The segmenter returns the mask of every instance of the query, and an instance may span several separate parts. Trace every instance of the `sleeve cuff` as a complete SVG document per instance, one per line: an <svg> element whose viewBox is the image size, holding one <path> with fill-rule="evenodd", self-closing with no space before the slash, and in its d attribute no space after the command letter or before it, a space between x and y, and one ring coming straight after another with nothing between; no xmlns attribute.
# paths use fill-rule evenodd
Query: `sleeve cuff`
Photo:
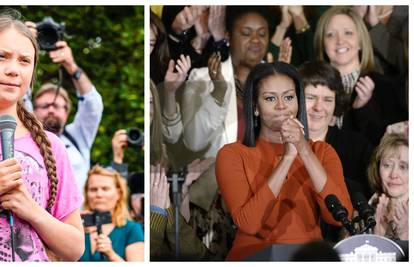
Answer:
<svg viewBox="0 0 414 267"><path fill-rule="evenodd" d="M154 213L156 213L164 217L167 217L168 214L167 214L166 210L154 205L150 205L150 211Z"/></svg>
<svg viewBox="0 0 414 267"><path fill-rule="evenodd" d="M167 224L167 221L165 217L159 214L154 212L150 212L150 228L155 231L158 232L164 232L165 229Z"/></svg>

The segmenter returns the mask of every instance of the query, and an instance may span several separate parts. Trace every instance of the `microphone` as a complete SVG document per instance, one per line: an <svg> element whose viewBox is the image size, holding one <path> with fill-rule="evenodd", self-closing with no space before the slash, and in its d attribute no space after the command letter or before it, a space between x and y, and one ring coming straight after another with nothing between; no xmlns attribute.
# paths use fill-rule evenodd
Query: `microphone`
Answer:
<svg viewBox="0 0 414 267"><path fill-rule="evenodd" d="M14 156L14 135L17 124L15 118L7 114L5 115L0 116L0 129L1 133L2 155L2 159L3 161L9 158L15 157Z"/></svg>
<svg viewBox="0 0 414 267"><path fill-rule="evenodd" d="M6 159L14 157L14 135L17 124L15 119L11 116L6 114L0 116L0 130L1 134L2 156L2 161L6 160ZM12 261L15 262L15 249L14 226L14 220L12 212L8 211L7 214L9 220L10 226L10 235L12 254Z"/></svg>
<svg viewBox="0 0 414 267"><path fill-rule="evenodd" d="M325 198L325 203L328 209L331 213L334 219L337 221L341 222L342 224L348 231L351 235L354 235L356 231L355 230L353 226L351 221L348 218L348 212L345 207L343 207L339 200L335 195L331 194Z"/></svg>
<svg viewBox="0 0 414 267"><path fill-rule="evenodd" d="M364 195L360 192L356 192L354 193L353 193L351 198L353 206L358 212L359 215L363 220L365 228L363 232L364 232L370 228L371 228L375 227L376 223L375 218L375 212L373 208L369 205L367 200Z"/></svg>

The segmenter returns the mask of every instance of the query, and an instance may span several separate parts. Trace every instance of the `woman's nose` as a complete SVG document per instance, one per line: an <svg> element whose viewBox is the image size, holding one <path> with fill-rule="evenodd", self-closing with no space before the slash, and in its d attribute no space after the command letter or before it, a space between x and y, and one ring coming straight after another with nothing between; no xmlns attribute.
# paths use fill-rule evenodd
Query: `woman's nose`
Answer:
<svg viewBox="0 0 414 267"><path fill-rule="evenodd" d="M341 44L343 42L343 38L341 34L339 32L336 36L336 40L337 44Z"/></svg>
<svg viewBox="0 0 414 267"><path fill-rule="evenodd" d="M323 107L323 103L321 99L319 98L317 98L314 104L313 108L318 111L320 111Z"/></svg>
<svg viewBox="0 0 414 267"><path fill-rule="evenodd" d="M275 108L278 109L284 109L286 107L284 102L283 99L279 98L281 99L276 100L276 103Z"/></svg>
<svg viewBox="0 0 414 267"><path fill-rule="evenodd" d="M399 177L399 173L398 166L394 166L392 170L391 169L390 177L393 179L397 179Z"/></svg>

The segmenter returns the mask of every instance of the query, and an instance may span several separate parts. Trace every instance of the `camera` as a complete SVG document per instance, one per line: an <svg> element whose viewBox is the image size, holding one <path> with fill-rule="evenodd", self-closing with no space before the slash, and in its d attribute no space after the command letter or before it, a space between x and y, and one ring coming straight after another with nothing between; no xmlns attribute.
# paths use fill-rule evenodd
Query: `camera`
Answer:
<svg viewBox="0 0 414 267"><path fill-rule="evenodd" d="M140 130L138 128L132 127L127 129L127 136L128 146L135 147L142 147L144 144L144 137Z"/></svg>
<svg viewBox="0 0 414 267"><path fill-rule="evenodd" d="M110 212L109 211L103 212L97 211L99 210L94 210L93 213L89 214L82 214L81 216L84 227L97 226L99 230L103 224L107 224L112 222L112 217Z"/></svg>
<svg viewBox="0 0 414 267"><path fill-rule="evenodd" d="M44 17L44 19L40 22L36 23L36 28L38 33L37 38L38 43L41 50L50 51L55 50L56 48L56 42L62 39L65 27L65 25L63 22L59 23L55 22L52 17Z"/></svg>

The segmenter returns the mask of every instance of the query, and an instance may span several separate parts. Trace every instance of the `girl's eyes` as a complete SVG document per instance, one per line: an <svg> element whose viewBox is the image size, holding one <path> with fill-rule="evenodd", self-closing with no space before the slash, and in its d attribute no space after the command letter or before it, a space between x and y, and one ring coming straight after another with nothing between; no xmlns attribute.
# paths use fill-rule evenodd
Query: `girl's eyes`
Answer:
<svg viewBox="0 0 414 267"><path fill-rule="evenodd" d="M273 96L269 96L265 97L265 100L268 101L272 102L276 100L277 99Z"/></svg>

